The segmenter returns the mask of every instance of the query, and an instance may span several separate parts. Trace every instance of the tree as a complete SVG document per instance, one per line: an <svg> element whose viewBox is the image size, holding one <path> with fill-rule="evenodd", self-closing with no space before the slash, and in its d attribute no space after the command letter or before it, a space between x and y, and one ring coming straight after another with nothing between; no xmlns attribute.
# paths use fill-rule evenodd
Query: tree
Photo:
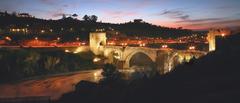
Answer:
<svg viewBox="0 0 240 103"><path fill-rule="evenodd" d="M79 16L77 14L73 14L72 17L76 17L75 18Z"/></svg>
<svg viewBox="0 0 240 103"><path fill-rule="evenodd" d="M90 17L88 15L84 15L83 20L85 21L89 21L90 19Z"/></svg>
<svg viewBox="0 0 240 103"><path fill-rule="evenodd" d="M92 15L90 18L90 19L92 22L96 22L98 18L96 15Z"/></svg>

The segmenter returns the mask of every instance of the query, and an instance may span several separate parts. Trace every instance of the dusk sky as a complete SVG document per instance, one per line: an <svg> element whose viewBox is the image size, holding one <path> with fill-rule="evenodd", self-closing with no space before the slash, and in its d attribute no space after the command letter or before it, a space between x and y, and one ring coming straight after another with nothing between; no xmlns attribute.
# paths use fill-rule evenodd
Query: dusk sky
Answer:
<svg viewBox="0 0 240 103"><path fill-rule="evenodd" d="M73 14L75 13L79 15L80 20L85 14L90 15L98 15L98 21L116 23L122 23L130 21L134 19L142 19L147 22L158 25L170 27L181 27L191 29L203 29L207 28L224 26L227 27L240 27L240 0L1 0L0 7L1 12L6 10L10 12L16 11L17 12L26 12L38 18L51 19L60 19L62 16L62 14Z"/></svg>

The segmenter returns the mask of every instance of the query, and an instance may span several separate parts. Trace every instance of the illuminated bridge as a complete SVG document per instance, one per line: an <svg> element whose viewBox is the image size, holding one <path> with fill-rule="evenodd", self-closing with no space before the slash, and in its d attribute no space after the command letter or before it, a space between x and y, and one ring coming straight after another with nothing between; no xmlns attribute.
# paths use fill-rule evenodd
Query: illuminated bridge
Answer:
<svg viewBox="0 0 240 103"><path fill-rule="evenodd" d="M118 46L107 46L106 43L107 38L106 37L106 33L102 32L93 32L95 33L90 33L90 50L96 55L101 55L107 58L107 62L115 64L118 68L125 69L133 68L137 66L140 67L155 69L159 71L161 73L166 73L170 71L177 65L182 63L186 61L187 63L192 57L198 58L206 54L206 52L193 50L185 50L163 49L155 49L143 47L138 47Z"/></svg>

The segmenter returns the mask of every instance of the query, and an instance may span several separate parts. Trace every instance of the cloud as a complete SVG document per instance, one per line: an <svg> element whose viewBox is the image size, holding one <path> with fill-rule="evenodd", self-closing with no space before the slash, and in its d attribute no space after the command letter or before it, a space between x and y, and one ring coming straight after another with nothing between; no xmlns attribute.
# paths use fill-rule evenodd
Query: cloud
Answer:
<svg viewBox="0 0 240 103"><path fill-rule="evenodd" d="M175 19L177 19L180 20L178 19L182 20L186 20L190 18L190 15L186 14L184 11L176 10L166 10L161 13L155 14L159 16L164 15L170 18Z"/></svg>
<svg viewBox="0 0 240 103"><path fill-rule="evenodd" d="M57 0L38 0L41 2L45 4L52 5L57 3L59 1Z"/></svg>
<svg viewBox="0 0 240 103"><path fill-rule="evenodd" d="M59 9L52 11L48 11L48 14L51 15L52 18L56 18L61 17L64 15L67 15L64 11L63 9Z"/></svg>
<svg viewBox="0 0 240 103"><path fill-rule="evenodd" d="M208 29L214 27L239 27L240 25L240 19L233 19L227 20L228 19L224 20L215 21L205 22L200 22L188 24L187 24L183 27L190 28L195 28Z"/></svg>
<svg viewBox="0 0 240 103"><path fill-rule="evenodd" d="M103 12L105 13L104 14L108 16L110 16L115 18L122 17L132 16L136 16L138 13L137 12L125 11L115 11L107 10Z"/></svg>
<svg viewBox="0 0 240 103"><path fill-rule="evenodd" d="M191 19L186 20L176 21L176 23L195 23L208 22L219 21L224 19L221 18L206 18L202 19L195 19L191 20Z"/></svg>

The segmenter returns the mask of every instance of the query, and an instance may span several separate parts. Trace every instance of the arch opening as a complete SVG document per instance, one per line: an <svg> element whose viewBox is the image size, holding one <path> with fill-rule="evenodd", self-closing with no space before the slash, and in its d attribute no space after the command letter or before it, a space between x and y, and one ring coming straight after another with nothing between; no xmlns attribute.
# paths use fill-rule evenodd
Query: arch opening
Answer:
<svg viewBox="0 0 240 103"><path fill-rule="evenodd" d="M130 59L129 61L129 65L130 69L132 66L136 66L145 68L149 68L153 69L154 67L154 63L150 57L144 53L140 52L136 52L138 53L133 54Z"/></svg>

